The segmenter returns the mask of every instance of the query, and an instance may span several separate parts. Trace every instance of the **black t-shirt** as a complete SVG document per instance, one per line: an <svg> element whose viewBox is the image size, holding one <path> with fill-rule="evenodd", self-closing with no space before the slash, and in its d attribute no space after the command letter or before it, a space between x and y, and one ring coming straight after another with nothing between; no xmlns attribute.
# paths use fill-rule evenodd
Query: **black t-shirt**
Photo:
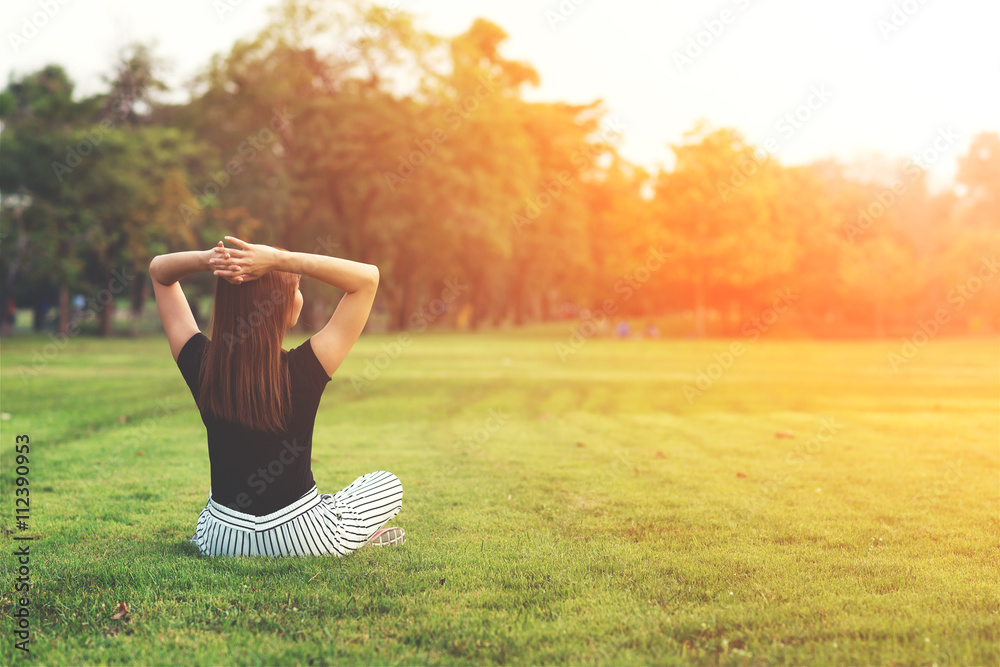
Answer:
<svg viewBox="0 0 1000 667"><path fill-rule="evenodd" d="M310 462L314 421L321 397L326 385L331 379L314 353L310 338L294 349L280 352L287 362L291 390L292 416L289 430L280 434L251 430L235 423L223 420L202 411L201 418L206 427L211 471L211 491L213 500L236 511L256 516L270 514L296 501L314 485ZM202 357L211 341L199 331L186 342L177 359L177 364L197 403L200 384L200 366Z"/></svg>

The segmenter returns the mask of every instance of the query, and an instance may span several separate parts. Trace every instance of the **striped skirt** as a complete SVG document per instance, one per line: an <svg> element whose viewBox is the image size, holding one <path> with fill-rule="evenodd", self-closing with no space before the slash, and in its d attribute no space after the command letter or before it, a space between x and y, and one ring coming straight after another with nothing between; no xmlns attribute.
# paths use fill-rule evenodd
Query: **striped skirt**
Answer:
<svg viewBox="0 0 1000 667"><path fill-rule="evenodd" d="M195 534L190 539L202 555L268 556L345 555L362 546L375 532L398 514L401 509L402 487L398 477L386 471L378 471L361 476L344 489L333 494L319 494L315 485L295 502L271 514L258 516L241 513L213 501L210 490L207 505L200 513Z"/></svg>

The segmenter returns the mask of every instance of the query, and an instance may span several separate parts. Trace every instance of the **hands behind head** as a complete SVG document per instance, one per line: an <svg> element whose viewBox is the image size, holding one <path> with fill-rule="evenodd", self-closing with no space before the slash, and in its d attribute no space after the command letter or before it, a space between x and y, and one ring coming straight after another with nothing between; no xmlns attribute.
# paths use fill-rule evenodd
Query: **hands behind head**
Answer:
<svg viewBox="0 0 1000 667"><path fill-rule="evenodd" d="M231 257L230 250L225 247L221 240L213 249L212 255L208 260L210 267L213 271L213 275L223 279L232 284L241 284L243 279L239 275L238 266Z"/></svg>
<svg viewBox="0 0 1000 667"><path fill-rule="evenodd" d="M214 269L213 274L233 284L238 285L259 278L275 267L276 257L276 250L264 244L251 244L230 235L224 238L238 247L234 248L224 248L222 240L214 249L214 256L209 260L210 264Z"/></svg>

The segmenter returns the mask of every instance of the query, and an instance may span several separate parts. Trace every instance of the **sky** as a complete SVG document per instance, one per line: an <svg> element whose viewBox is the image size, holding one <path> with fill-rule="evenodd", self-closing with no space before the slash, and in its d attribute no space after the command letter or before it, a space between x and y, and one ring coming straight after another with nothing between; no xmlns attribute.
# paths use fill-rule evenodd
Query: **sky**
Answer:
<svg viewBox="0 0 1000 667"><path fill-rule="evenodd" d="M786 165L833 157L848 164L878 155L888 161L917 158L928 170L935 190L947 184L954 176L956 161L979 131L1000 132L1000 3L996 0L722 0L711 1L597 0L385 0L417 17L418 26L445 37L461 33L479 16L491 20L510 35L500 51L505 58L529 62L539 73L542 85L525 91L526 99L587 103L598 99L624 129L620 149L625 158L653 170L671 165L670 143L679 143L701 118L714 127L732 127ZM121 47L135 40L155 43L155 53L172 63L168 81L177 86L203 68L213 54L227 52L237 38L251 37L266 23L273 0L171 0L167 2L116 0L5 0L0 15L0 72L22 75L54 62L64 66L83 95L98 92Z"/></svg>

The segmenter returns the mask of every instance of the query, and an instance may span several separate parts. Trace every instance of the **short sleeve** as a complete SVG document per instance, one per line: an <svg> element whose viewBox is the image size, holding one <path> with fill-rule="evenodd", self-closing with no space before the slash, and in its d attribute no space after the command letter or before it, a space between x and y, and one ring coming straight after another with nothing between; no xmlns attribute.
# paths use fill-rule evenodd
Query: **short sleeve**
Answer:
<svg viewBox="0 0 1000 667"><path fill-rule="evenodd" d="M313 351L311 337L299 346L289 351L290 368L295 374L296 381L303 384L305 388L321 394L327 384L333 379L329 375Z"/></svg>
<svg viewBox="0 0 1000 667"><path fill-rule="evenodd" d="M205 345L210 341L200 330L190 338L181 349L176 362L193 396L197 402L200 383L200 367Z"/></svg>

